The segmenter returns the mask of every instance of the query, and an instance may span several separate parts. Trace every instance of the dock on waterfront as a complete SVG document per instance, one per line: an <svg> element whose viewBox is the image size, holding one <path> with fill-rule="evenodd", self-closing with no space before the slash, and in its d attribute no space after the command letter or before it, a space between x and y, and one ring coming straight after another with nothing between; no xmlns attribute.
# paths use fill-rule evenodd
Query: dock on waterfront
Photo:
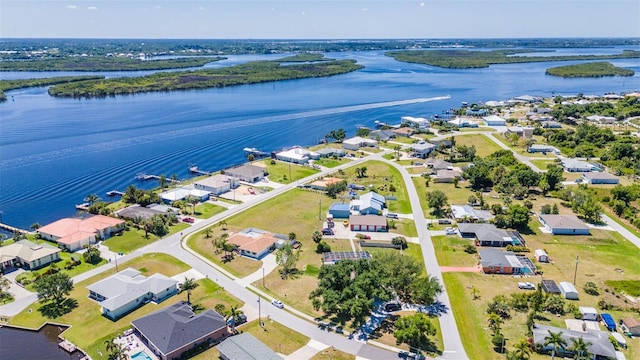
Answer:
<svg viewBox="0 0 640 360"><path fill-rule="evenodd" d="M14 233L18 232L19 233L26 234L31 233L27 230L21 229L7 224L1 223L0 224L0 228L9 232Z"/></svg>
<svg viewBox="0 0 640 360"><path fill-rule="evenodd" d="M145 173L138 173L135 178L139 181L156 180L158 180L162 177L158 175L149 174ZM169 182L173 182L177 183L181 182L179 180L175 180L165 176L165 180Z"/></svg>
<svg viewBox="0 0 640 360"><path fill-rule="evenodd" d="M119 191L115 190L111 190L106 193L108 197L119 196L123 196L124 194L124 192Z"/></svg>
<svg viewBox="0 0 640 360"><path fill-rule="evenodd" d="M62 341L58 343L59 347L60 347L70 354L77 350L77 346L65 339L60 338Z"/></svg>
<svg viewBox="0 0 640 360"><path fill-rule="evenodd" d="M210 172L204 171L199 169L198 166L194 165L188 168L189 172L190 172L197 175L209 175L212 173Z"/></svg>

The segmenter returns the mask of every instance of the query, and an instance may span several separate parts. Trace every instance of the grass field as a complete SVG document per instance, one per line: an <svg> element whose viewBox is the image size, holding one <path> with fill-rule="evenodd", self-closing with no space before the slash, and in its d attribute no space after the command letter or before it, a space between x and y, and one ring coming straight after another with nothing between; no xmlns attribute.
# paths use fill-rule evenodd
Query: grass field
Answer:
<svg viewBox="0 0 640 360"><path fill-rule="evenodd" d="M535 160L530 160L531 163L537 167L542 170L546 170L548 165L550 164L554 164L555 162L551 160L541 160L533 159Z"/></svg>
<svg viewBox="0 0 640 360"><path fill-rule="evenodd" d="M314 164L330 168L333 168L346 163L350 161L348 158L341 157L336 159L332 158L321 158L317 160L314 160Z"/></svg>
<svg viewBox="0 0 640 360"><path fill-rule="evenodd" d="M275 161L275 165L269 160L260 161L254 162L254 165L266 167L266 169L269 175L269 179L279 183L288 184L311 175L319 172L319 171L309 166L305 166L279 161Z"/></svg>
<svg viewBox="0 0 640 360"><path fill-rule="evenodd" d="M224 212L227 208L210 203L207 202L196 205L195 212L195 217L203 219L209 218L219 213Z"/></svg>
<svg viewBox="0 0 640 360"><path fill-rule="evenodd" d="M148 238L145 238L145 234L144 230L133 228L135 227L130 227L120 235L113 236L102 243L112 251L126 254L143 246L148 245L159 239L158 237L150 233L148 234ZM170 226L168 235L176 233L190 226L189 224L183 223L178 223L178 224Z"/></svg>
<svg viewBox="0 0 640 360"><path fill-rule="evenodd" d="M137 309L114 322L102 316L99 304L88 298L88 291L86 286L114 274L115 268L77 284L69 297L77 302L77 307L67 314L51 319L46 318L40 313L40 303L34 304L10 320L10 324L32 328L37 328L47 321L52 321L56 323L73 325L62 335L81 348L87 351L92 358L99 359L98 351L105 352L104 341L129 328L131 321L172 304L186 299L186 294L176 294L159 304L149 303ZM190 269L187 265L167 254L147 254L120 265L120 270L129 267L140 270L146 277L156 273L161 273L167 276L172 276ZM222 303L226 306L242 306L242 302L236 299L210 280L204 279L197 282L201 285L192 292L191 298L193 303L201 304L207 309L218 303ZM89 334L98 334L102 337L96 341L95 336L86 336Z"/></svg>
<svg viewBox="0 0 640 360"><path fill-rule="evenodd" d="M486 127L482 126L484 127L470 128L462 128L458 130L463 133L466 132L476 132L480 131L489 132L496 132L497 130L493 128L489 127Z"/></svg>
<svg viewBox="0 0 640 360"><path fill-rule="evenodd" d="M473 244L473 240L461 238L457 236L434 236L431 237L433 245L436 250L436 257L440 266L459 266L470 267L478 264L478 260L475 254L464 253L465 245L469 244Z"/></svg>
<svg viewBox="0 0 640 360"><path fill-rule="evenodd" d="M265 321L265 328L261 328L257 320L248 323L242 326L241 331L250 333L263 343L276 352L283 354L288 355L304 346L309 342L310 338L307 337L272 320Z"/></svg>
<svg viewBox="0 0 640 360"><path fill-rule="evenodd" d="M500 147L487 137L485 135L475 134L461 134L454 137L456 146L460 145L464 145L469 146L475 145L476 149L476 155L482 157L487 156L501 149Z"/></svg>

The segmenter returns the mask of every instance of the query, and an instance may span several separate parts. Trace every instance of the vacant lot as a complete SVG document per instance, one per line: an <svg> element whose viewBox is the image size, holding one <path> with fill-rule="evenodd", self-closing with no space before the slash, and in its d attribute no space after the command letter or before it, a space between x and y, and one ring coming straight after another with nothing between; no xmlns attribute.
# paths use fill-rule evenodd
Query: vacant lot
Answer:
<svg viewBox="0 0 640 360"><path fill-rule="evenodd" d="M474 145L476 148L476 155L482 157L487 156L501 149L500 147L487 137L483 134L463 134L454 136L456 146L463 145L470 146Z"/></svg>
<svg viewBox="0 0 640 360"><path fill-rule="evenodd" d="M148 245L159 239L158 237L150 233L149 232L145 238L145 231L131 226L127 230L104 241L103 244L108 247L112 251L126 254L141 247ZM179 223L169 227L169 231L168 235L176 233L190 226L186 223Z"/></svg>
<svg viewBox="0 0 640 360"><path fill-rule="evenodd" d="M464 239L457 236L435 236L431 237L433 245L436 250L436 257L440 266L453 266L470 267L478 264L478 260L476 255L467 253L464 250L466 245L473 245L474 241L471 239Z"/></svg>
<svg viewBox="0 0 640 360"><path fill-rule="evenodd" d="M286 184L302 179L320 171L308 166L304 166L280 161L264 160L255 162L254 161L253 165L265 167L269 175L269 179L276 182Z"/></svg>

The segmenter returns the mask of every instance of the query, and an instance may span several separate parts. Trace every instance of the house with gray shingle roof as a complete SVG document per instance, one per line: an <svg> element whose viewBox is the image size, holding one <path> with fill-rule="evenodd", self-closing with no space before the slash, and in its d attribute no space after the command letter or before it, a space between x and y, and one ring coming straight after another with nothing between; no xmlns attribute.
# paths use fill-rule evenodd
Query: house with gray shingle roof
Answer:
<svg viewBox="0 0 640 360"><path fill-rule="evenodd" d="M553 234L574 235L589 235L590 231L589 227L575 215L564 215L542 214L539 217L540 223Z"/></svg>
<svg viewBox="0 0 640 360"><path fill-rule="evenodd" d="M458 223L458 227L461 237L471 237L475 238L480 246L493 246L504 247L510 245L525 245L524 241L517 231L507 231L497 228L494 224L480 223L479 224L473 223Z"/></svg>
<svg viewBox="0 0 640 360"><path fill-rule="evenodd" d="M194 313L191 306L186 302L179 302L131 322L134 332L151 351L161 360L182 358L184 352L203 344L213 345L221 341L229 335L226 322L223 316L210 309L198 314Z"/></svg>
<svg viewBox="0 0 640 360"><path fill-rule="evenodd" d="M45 243L36 244L27 240L22 240L15 243L0 247L0 271L9 268L16 266L20 266L26 269L36 269L47 265L52 262L60 260L60 255L61 249Z"/></svg>
<svg viewBox="0 0 640 360"><path fill-rule="evenodd" d="M242 333L228 338L218 345L217 348L220 354L220 358L224 360L282 360L282 358L275 352L249 333Z"/></svg>
<svg viewBox="0 0 640 360"><path fill-rule="evenodd" d="M173 295L178 291L177 287L178 281L161 274L157 273L147 277L141 275L141 272L132 268L128 268L120 272L88 286L90 298L98 302L102 308L103 315L110 319L115 320L150 301L158 303Z"/></svg>
<svg viewBox="0 0 640 360"><path fill-rule="evenodd" d="M490 249L480 249L479 254L481 261L481 266L485 274L518 274L531 273L531 270L521 261L522 257L519 257L514 253L510 251L502 251L488 248Z"/></svg>
<svg viewBox="0 0 640 360"><path fill-rule="evenodd" d="M566 349L560 348L557 355L562 356L571 356L574 354L568 349L576 339L581 338L588 344L588 353L594 357L603 358L616 358L615 350L609 339L610 333L596 330L579 331L564 329L556 327L539 324L534 324L532 329L533 333L534 344L540 346L542 352L551 352L551 344L545 344L550 332L556 333L560 333L562 338L568 345Z"/></svg>

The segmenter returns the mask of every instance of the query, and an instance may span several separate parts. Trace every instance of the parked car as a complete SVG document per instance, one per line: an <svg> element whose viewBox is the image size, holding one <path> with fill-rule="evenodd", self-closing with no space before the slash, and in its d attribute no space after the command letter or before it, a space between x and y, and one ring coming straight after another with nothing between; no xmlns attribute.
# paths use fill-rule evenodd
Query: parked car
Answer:
<svg viewBox="0 0 640 360"><path fill-rule="evenodd" d="M279 300L274 300L270 303L273 305L278 308L282 309L284 308L284 304Z"/></svg>
<svg viewBox="0 0 640 360"><path fill-rule="evenodd" d="M448 227L446 228L445 229L445 234L448 235L453 235L457 234L456 228L455 230L453 227Z"/></svg>
<svg viewBox="0 0 640 360"><path fill-rule="evenodd" d="M529 282L518 282L518 287L521 289L531 290L535 290L536 289L535 285Z"/></svg>
<svg viewBox="0 0 640 360"><path fill-rule="evenodd" d="M361 239L370 240L371 238L371 236L370 235L362 234L357 234L356 237Z"/></svg>
<svg viewBox="0 0 640 360"><path fill-rule="evenodd" d="M398 219L398 215L394 213L387 213L386 216L387 218Z"/></svg>
<svg viewBox="0 0 640 360"><path fill-rule="evenodd" d="M334 235L334 231L330 228L323 228L322 230L322 234L325 235Z"/></svg>
<svg viewBox="0 0 640 360"><path fill-rule="evenodd" d="M194 223L195 221L194 219L189 217L184 217L182 221L188 223Z"/></svg>
<svg viewBox="0 0 640 360"><path fill-rule="evenodd" d="M401 310L401 304L397 302L388 302L390 303L386 303L384 307L385 311L390 312L398 311Z"/></svg>
<svg viewBox="0 0 640 360"><path fill-rule="evenodd" d="M438 222L438 224L450 224L452 223L451 220L447 219L439 219Z"/></svg>

